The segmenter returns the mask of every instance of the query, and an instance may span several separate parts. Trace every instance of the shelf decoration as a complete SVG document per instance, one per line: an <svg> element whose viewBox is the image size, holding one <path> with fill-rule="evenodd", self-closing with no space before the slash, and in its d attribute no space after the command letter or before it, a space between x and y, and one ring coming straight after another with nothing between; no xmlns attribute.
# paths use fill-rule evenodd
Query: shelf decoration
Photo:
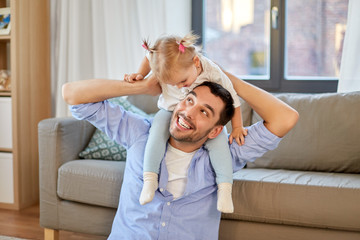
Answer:
<svg viewBox="0 0 360 240"><path fill-rule="evenodd" d="M11 89L11 83L10 72L7 70L0 70L0 92L3 91L10 91Z"/></svg>
<svg viewBox="0 0 360 240"><path fill-rule="evenodd" d="M10 17L10 8L0 8L0 35L9 35L10 33L11 26Z"/></svg>

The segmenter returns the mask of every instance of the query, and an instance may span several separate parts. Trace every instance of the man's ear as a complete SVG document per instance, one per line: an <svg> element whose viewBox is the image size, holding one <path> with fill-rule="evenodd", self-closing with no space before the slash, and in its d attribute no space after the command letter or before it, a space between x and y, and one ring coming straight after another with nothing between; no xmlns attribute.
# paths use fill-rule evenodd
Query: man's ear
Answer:
<svg viewBox="0 0 360 240"><path fill-rule="evenodd" d="M212 139L218 136L222 131L224 126L220 125L215 126L213 129L212 129L208 135L208 138L211 139Z"/></svg>

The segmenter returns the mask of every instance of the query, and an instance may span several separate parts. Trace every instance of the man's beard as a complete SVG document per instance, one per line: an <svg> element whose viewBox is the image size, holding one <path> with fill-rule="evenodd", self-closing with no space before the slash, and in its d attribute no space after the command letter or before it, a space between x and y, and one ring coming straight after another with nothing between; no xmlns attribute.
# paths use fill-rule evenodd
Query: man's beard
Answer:
<svg viewBox="0 0 360 240"><path fill-rule="evenodd" d="M200 136L197 136L193 134L188 135L184 135L176 136L171 130L171 125L169 128L170 136L175 140L179 142L190 143L196 143L204 138L206 138L209 133L210 133L212 129L208 129L205 133ZM183 114L175 114L177 113L173 114L173 119L171 123L177 122L180 115L186 120L186 121L191 122L190 120L186 118Z"/></svg>
<svg viewBox="0 0 360 240"><path fill-rule="evenodd" d="M176 137L175 135L170 132L170 136L175 140L179 142L194 143L195 143L201 140L207 136L211 131L211 129L209 130L201 136L195 138L193 135L183 136Z"/></svg>

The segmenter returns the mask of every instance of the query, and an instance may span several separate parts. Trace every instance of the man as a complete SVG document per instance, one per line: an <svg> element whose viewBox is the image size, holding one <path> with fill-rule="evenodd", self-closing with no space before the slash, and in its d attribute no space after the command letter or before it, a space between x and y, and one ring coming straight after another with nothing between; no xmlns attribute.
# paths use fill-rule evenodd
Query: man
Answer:
<svg viewBox="0 0 360 240"><path fill-rule="evenodd" d="M63 90L64 99L70 104L81 104L70 107L75 118L85 119L103 131L111 138L126 147L128 152L127 161L118 209L113 224L109 239L208 239L217 239L221 213L216 208L217 197L215 175L210 163L208 153L203 144L207 139L216 137L223 129L223 123L231 114L231 110L224 110L228 104L232 105L232 99L226 96L230 94L218 84L208 83L196 87L174 110L169 129L171 136L167 145L166 153L162 162L159 177L159 188L156 192L153 201L145 205L140 205L138 201L143 184L142 173L143 156L151 121L131 113L124 111L121 107L112 105L105 99L117 96L148 91L148 88L143 88L146 83L142 81L131 85L121 81L101 80L89 80L64 85ZM269 150L276 148L281 139L295 124L298 118L297 112L270 94L228 74L237 92L265 120L249 127L244 146L239 146L235 141L229 146L233 157L233 171L238 171L249 161L253 161Z"/></svg>

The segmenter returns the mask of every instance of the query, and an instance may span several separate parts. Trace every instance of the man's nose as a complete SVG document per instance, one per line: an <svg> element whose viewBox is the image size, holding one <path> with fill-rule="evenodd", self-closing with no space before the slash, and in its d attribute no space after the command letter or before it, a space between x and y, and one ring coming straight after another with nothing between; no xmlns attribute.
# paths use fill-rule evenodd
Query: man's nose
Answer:
<svg viewBox="0 0 360 240"><path fill-rule="evenodd" d="M186 113L186 117L191 118L189 119L193 119L195 117L196 113L196 106L189 106L187 109Z"/></svg>

